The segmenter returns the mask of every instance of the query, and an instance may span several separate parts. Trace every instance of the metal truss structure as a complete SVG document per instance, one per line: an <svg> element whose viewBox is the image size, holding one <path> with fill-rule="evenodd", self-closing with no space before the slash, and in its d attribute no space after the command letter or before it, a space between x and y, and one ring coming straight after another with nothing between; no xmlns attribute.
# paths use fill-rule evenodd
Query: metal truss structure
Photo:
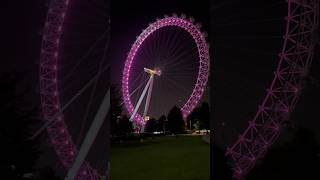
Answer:
<svg viewBox="0 0 320 180"><path fill-rule="evenodd" d="M230 157L234 172L234 179L244 179L249 171L253 168L257 160L263 157L269 148L276 140L280 133L282 124L290 118L290 114L293 110L297 102L303 86L304 79L308 74L308 70L311 64L313 57L319 21L319 0L288 0L288 14L286 18L286 28L282 52L279 55L279 62L277 68L274 72L274 78L271 85L267 90L266 96L261 105L259 105L257 113L249 123L248 127L239 137L236 143L228 149L226 155Z"/></svg>
<svg viewBox="0 0 320 180"><path fill-rule="evenodd" d="M207 35L201 32L201 25L198 23L194 25L194 18L189 18L187 19L185 15L181 15L179 18L175 13L172 17L166 16L164 18L156 20L157 21L151 24L141 33L133 44L128 54L125 64L123 72L122 81L122 94L124 103L127 110L131 116L134 112L134 107L132 103L130 98L129 87L130 82L129 81L131 67L134 60L137 52L142 45L143 47L143 42L154 32L161 28L169 26L174 26L182 28L190 34L193 38L197 46L198 50L198 55L200 63L197 80L192 93L187 101L181 109L184 119L188 116L197 105L203 93L206 86L208 80L209 70L209 49L205 39ZM142 129L145 125L144 119L141 114L136 113L133 118L134 118L134 124L138 129Z"/></svg>
<svg viewBox="0 0 320 180"><path fill-rule="evenodd" d="M78 153L77 149L71 138L64 120L61 106L59 98L57 73L58 74L59 44L63 29L64 21L70 1L71 0L52 0L49 7L46 21L43 33L43 38L40 57L40 93L43 117L46 122L51 124L47 126L47 131L52 145L60 160L63 166L67 169L71 168ZM84 161L75 179L80 180L96 180L101 179L97 172L97 171L90 167L88 163Z"/></svg>

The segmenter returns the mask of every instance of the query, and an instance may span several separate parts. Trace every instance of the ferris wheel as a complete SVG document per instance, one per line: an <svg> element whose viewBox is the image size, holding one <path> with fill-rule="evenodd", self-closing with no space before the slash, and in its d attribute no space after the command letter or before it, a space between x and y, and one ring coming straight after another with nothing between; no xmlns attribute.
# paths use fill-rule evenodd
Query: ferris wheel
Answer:
<svg viewBox="0 0 320 180"><path fill-rule="evenodd" d="M187 19L186 15L182 14L179 18L175 13L172 17L166 16L149 25L137 38L133 44L125 62L122 79L122 92L124 104L137 131L143 132L145 124L145 118L148 114L149 106L152 106L160 101L151 101L151 96L156 96L164 98L168 101L170 101L161 94L168 94L172 93L165 90L166 86L172 82L176 86L180 86L179 88L174 87L171 91L179 92L186 87L190 91L186 93L181 93L177 97L184 102L180 102L180 106L184 119L189 115L199 102L206 88L206 84L208 80L209 70L209 50L206 41L207 34L201 32L201 23L193 25L194 19L192 18ZM138 78L142 71L150 76L144 86L144 81L135 88L134 83ZM135 105L132 96L141 86L144 87L142 92ZM152 92L154 81L163 81L157 84L164 83L156 87L157 89ZM146 100L143 112L138 111L145 96ZM152 50L146 52L149 47L153 47L155 43L159 43ZM170 42L161 41L161 39L169 39L176 38ZM164 105L171 108L175 102L170 106L168 102ZM159 77L163 76L166 78L155 78L155 75ZM181 47L186 44L190 44L189 46ZM193 79L187 76L195 76ZM175 51L170 50L175 47ZM189 84L187 81L193 80ZM183 82L184 86L179 85ZM141 70L137 73L135 72Z"/></svg>

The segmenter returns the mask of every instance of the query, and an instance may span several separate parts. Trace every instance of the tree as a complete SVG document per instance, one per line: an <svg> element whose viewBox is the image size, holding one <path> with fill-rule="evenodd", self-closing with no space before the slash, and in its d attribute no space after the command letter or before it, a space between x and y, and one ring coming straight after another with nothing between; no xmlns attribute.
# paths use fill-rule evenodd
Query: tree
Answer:
<svg viewBox="0 0 320 180"><path fill-rule="evenodd" d="M119 119L118 128L119 126L119 134L122 135L128 135L132 133L133 131L133 125L132 123L126 115L123 115L125 116L121 116L123 117Z"/></svg>
<svg viewBox="0 0 320 180"><path fill-rule="evenodd" d="M318 173L320 168L320 158L317 154L319 153L319 146L316 141L315 135L310 131L304 128L300 128L297 130L295 130L293 137L290 141L282 145L276 146L270 149L262 160L248 175L247 179L250 180L259 179L259 180L282 179L320 179L320 174Z"/></svg>
<svg viewBox="0 0 320 180"><path fill-rule="evenodd" d="M181 133L185 130L184 129L185 126L181 110L176 106L174 106L169 112L167 117L168 121L168 128L170 132L174 134Z"/></svg>
<svg viewBox="0 0 320 180"><path fill-rule="evenodd" d="M36 122L40 122L39 117L39 107L37 103L34 103L34 99L32 99L33 102L28 101L34 96L32 89L29 85L24 84L23 79L9 74L7 74L0 77L0 79L4 88L0 88L0 112L1 116L0 137L0 141L5 145L1 147L0 153L1 159L0 165L1 177L6 177L6 179L23 179L25 175L32 174L34 165L40 154L38 147L38 139L34 140L29 139L33 133L32 129Z"/></svg>
<svg viewBox="0 0 320 180"><path fill-rule="evenodd" d="M157 120L157 131L163 131L164 132L165 131L165 127L166 117L167 116L163 115Z"/></svg>
<svg viewBox="0 0 320 180"><path fill-rule="evenodd" d="M195 122L196 124L199 120L198 119L198 115L200 112L199 113L199 108L197 107L188 115L187 120L187 128L189 128L191 130L195 128Z"/></svg>
<svg viewBox="0 0 320 180"><path fill-rule="evenodd" d="M151 119L147 121L145 128L145 132L153 133L153 132L157 130L157 123L155 119L153 118L151 118Z"/></svg>
<svg viewBox="0 0 320 180"><path fill-rule="evenodd" d="M110 88L110 103L111 107L110 110L111 114L110 121L110 134L112 135L116 135L120 133L119 120L120 122L121 114L123 110L121 106L121 97L119 93L120 91L115 87L117 86L113 84Z"/></svg>
<svg viewBox="0 0 320 180"><path fill-rule="evenodd" d="M44 167L40 169L39 170L35 175L33 178L35 180L62 180L62 178L61 178L55 174L55 172L51 167L47 166Z"/></svg>
<svg viewBox="0 0 320 180"><path fill-rule="evenodd" d="M224 180L232 180L232 172L231 168L228 163L228 157L225 156L225 152L219 147L215 144L212 144L210 148L211 153L210 157L211 161L211 166L210 164L211 170L211 176L210 174L211 179Z"/></svg>
<svg viewBox="0 0 320 180"><path fill-rule="evenodd" d="M200 123L198 119L195 119L195 123L193 123L193 126L195 130L196 131L200 132Z"/></svg>
<svg viewBox="0 0 320 180"><path fill-rule="evenodd" d="M188 127L195 127L194 124L197 123L197 127L200 129L210 129L210 110L209 105L207 102L203 102L201 105L201 106L196 107L189 115L187 118Z"/></svg>
<svg viewBox="0 0 320 180"><path fill-rule="evenodd" d="M200 129L210 129L210 111L209 104L207 102L203 102L201 106L200 107L200 112L199 116L200 124Z"/></svg>

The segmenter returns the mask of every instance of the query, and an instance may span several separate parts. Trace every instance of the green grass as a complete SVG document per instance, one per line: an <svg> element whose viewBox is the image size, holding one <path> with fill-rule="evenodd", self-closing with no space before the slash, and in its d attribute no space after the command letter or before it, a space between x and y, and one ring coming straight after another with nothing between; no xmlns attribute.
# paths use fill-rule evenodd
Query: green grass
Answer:
<svg viewBox="0 0 320 180"><path fill-rule="evenodd" d="M157 137L154 139L145 140L144 142L126 143L111 146L111 156L110 179L113 180L208 180L210 172L210 149L209 144L207 144L202 140L200 136L181 136L177 137Z"/></svg>

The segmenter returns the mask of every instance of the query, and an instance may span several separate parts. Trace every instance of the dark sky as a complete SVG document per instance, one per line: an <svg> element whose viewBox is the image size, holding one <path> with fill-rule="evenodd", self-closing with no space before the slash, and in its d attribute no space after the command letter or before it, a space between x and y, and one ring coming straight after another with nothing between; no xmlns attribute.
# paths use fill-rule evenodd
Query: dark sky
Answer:
<svg viewBox="0 0 320 180"><path fill-rule="evenodd" d="M257 110L257 106L262 102L266 93L265 91L270 85L273 76L272 72L274 71L279 59L278 54L282 48L282 36L284 32L285 24L284 18L287 13L287 7L285 1L271 0L269 1L236 0L232 1L214 1L211 10L211 17L210 36L212 37L213 65L212 84L211 91L213 106L213 122L218 143L227 145L231 144L238 138L238 134L244 130L248 125L247 121L252 119ZM319 108L319 88L319 52L316 56L310 78L314 79L313 83L307 83L295 110L292 115L292 119L295 125L305 126L313 129L314 131L318 131L320 124L316 119L320 119L316 109Z"/></svg>
<svg viewBox="0 0 320 180"><path fill-rule="evenodd" d="M252 119L255 114L257 107L262 101L265 95L265 90L270 84L272 80L272 74L277 64L278 58L277 54L282 50L282 36L285 26L285 22L283 19L286 13L286 6L285 2L274 1L260 2L246 0L244 1L223 1L214 3L211 12L211 31L212 41L213 71L212 78L213 86L211 90L213 105L213 121L219 143L226 144L230 144L234 142L238 136L247 126L247 121Z"/></svg>

